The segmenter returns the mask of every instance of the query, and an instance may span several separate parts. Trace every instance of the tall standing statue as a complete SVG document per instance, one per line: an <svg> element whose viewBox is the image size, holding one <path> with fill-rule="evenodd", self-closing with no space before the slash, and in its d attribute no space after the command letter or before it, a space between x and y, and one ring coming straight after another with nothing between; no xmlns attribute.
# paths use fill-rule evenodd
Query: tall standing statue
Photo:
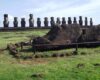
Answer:
<svg viewBox="0 0 100 80"><path fill-rule="evenodd" d="M93 26L93 21L91 17L90 20L90 26Z"/></svg>
<svg viewBox="0 0 100 80"><path fill-rule="evenodd" d="M41 19L39 18L37 18L37 27L41 27Z"/></svg>
<svg viewBox="0 0 100 80"><path fill-rule="evenodd" d="M72 24L72 22L71 17L68 17L68 24Z"/></svg>
<svg viewBox="0 0 100 80"><path fill-rule="evenodd" d="M21 27L25 28L26 24L25 18L21 18Z"/></svg>
<svg viewBox="0 0 100 80"><path fill-rule="evenodd" d="M17 17L14 17L14 19L13 23L14 27L18 27L18 21Z"/></svg>
<svg viewBox="0 0 100 80"><path fill-rule="evenodd" d="M29 17L30 17L29 20L29 27L34 27L34 21L33 14L30 14Z"/></svg>
<svg viewBox="0 0 100 80"><path fill-rule="evenodd" d="M50 20L51 28L54 24L55 25L54 17L51 17L51 22Z"/></svg>
<svg viewBox="0 0 100 80"><path fill-rule="evenodd" d="M74 19L73 24L77 24L77 20L75 16Z"/></svg>
<svg viewBox="0 0 100 80"><path fill-rule="evenodd" d="M79 23L82 27L83 25L83 23L82 16L79 16Z"/></svg>
<svg viewBox="0 0 100 80"><path fill-rule="evenodd" d="M88 26L88 20L86 16L85 19L85 26Z"/></svg>
<svg viewBox="0 0 100 80"><path fill-rule="evenodd" d="M49 24L48 19L46 16L44 19L44 26L47 27L48 27L48 22Z"/></svg>
<svg viewBox="0 0 100 80"><path fill-rule="evenodd" d="M62 19L62 25L65 24L66 24L66 20L64 16Z"/></svg>
<svg viewBox="0 0 100 80"><path fill-rule="evenodd" d="M61 24L60 18L58 16L57 19L56 23L58 24Z"/></svg>
<svg viewBox="0 0 100 80"><path fill-rule="evenodd" d="M3 23L4 27L5 28L9 27L8 15L9 14L4 14L4 19Z"/></svg>

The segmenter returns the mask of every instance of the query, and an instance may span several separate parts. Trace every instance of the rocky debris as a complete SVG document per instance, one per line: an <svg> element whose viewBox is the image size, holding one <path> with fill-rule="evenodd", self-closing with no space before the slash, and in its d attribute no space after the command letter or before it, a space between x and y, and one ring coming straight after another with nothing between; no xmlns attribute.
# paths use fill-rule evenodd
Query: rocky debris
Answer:
<svg viewBox="0 0 100 80"><path fill-rule="evenodd" d="M16 45L10 43L10 44L7 45L7 48L14 57L18 57L18 53L19 53L17 49Z"/></svg>
<svg viewBox="0 0 100 80"><path fill-rule="evenodd" d="M35 54L34 58L41 58L41 55L37 54Z"/></svg>
<svg viewBox="0 0 100 80"><path fill-rule="evenodd" d="M65 56L71 56L73 54L69 53L65 53Z"/></svg>
<svg viewBox="0 0 100 80"><path fill-rule="evenodd" d="M72 55L77 55L78 53L76 50L72 52Z"/></svg>
<svg viewBox="0 0 100 80"><path fill-rule="evenodd" d="M43 37L38 37L34 39L34 44L49 44L51 42L49 40Z"/></svg>
<svg viewBox="0 0 100 80"><path fill-rule="evenodd" d="M42 44L45 44L49 46L43 46L42 48L36 47L38 51L39 49L44 50L42 49L46 50L48 50L52 49L50 50L59 49L61 48L60 45L67 45L73 43L89 42L100 41L100 25L89 27L83 28L85 27L81 28L83 27L77 24L67 24L69 25L65 24L62 25L56 24L52 26L50 30L46 35L42 37L38 37L34 39L33 38L32 45L32 46L36 45L34 44L42 46ZM88 44L84 44L86 45L82 45L85 46L89 46ZM98 44L95 44L91 46L97 45ZM55 45L55 46L51 46L51 45ZM57 44L59 46L56 46ZM99 43L98 45L100 45Z"/></svg>
<svg viewBox="0 0 100 80"><path fill-rule="evenodd" d="M85 64L81 63L79 63L78 65L77 63L77 68L81 68L85 67Z"/></svg>
<svg viewBox="0 0 100 80"><path fill-rule="evenodd" d="M15 43L15 45L17 48L22 46L21 45L20 43L19 43Z"/></svg>
<svg viewBox="0 0 100 80"><path fill-rule="evenodd" d="M44 75L39 73L35 73L31 75L31 77L38 78L43 78Z"/></svg>
<svg viewBox="0 0 100 80"><path fill-rule="evenodd" d="M59 45L65 45L73 43L71 42L76 42L77 38L79 37L81 33L81 29L79 25L78 24L74 24L73 26L73 24L67 25L66 24L62 25L56 24L57 25L53 25L51 29L46 35L42 37L38 37L34 39L33 40L32 45L34 49L34 45L38 45L40 46L36 47L38 51L39 49L41 50L45 49L43 50L53 49L53 51L56 47L56 49L60 48L58 49L63 48L66 46L60 47ZM38 47L43 45L41 44L46 44L51 45L49 46L43 46L42 48ZM52 45L57 45L59 46L51 46Z"/></svg>
<svg viewBox="0 0 100 80"><path fill-rule="evenodd" d="M62 54L59 55L59 57L64 57L66 55L62 53Z"/></svg>
<svg viewBox="0 0 100 80"><path fill-rule="evenodd" d="M100 63L96 63L92 65L95 65L93 66L100 67Z"/></svg>
<svg viewBox="0 0 100 80"><path fill-rule="evenodd" d="M59 54L56 53L52 54L52 57L58 57L58 55Z"/></svg>
<svg viewBox="0 0 100 80"><path fill-rule="evenodd" d="M27 42L21 42L13 44L11 44L11 43L7 45L7 48L14 57L19 57L19 53L18 48L22 48L20 49L23 50L23 47L26 46L31 46L31 42L29 41L25 41Z"/></svg>

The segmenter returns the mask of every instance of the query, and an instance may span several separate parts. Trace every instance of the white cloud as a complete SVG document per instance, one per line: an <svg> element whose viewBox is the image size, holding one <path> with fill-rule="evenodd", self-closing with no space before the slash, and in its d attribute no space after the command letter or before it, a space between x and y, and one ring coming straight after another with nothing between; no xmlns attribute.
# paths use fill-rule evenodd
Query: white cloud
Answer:
<svg viewBox="0 0 100 80"><path fill-rule="evenodd" d="M45 12L52 11L56 9L62 8L62 7L70 5L72 2L73 1L66 1L64 4L64 1L61 5L61 3L58 3L54 1L47 1L49 2L41 3L40 3L39 7L33 8L29 8L24 10L25 12L30 13L38 13Z"/></svg>
<svg viewBox="0 0 100 80"><path fill-rule="evenodd" d="M100 7L100 0L96 0L95 2L94 0L90 0L90 3L87 3L88 4L82 5L83 6L69 7L69 8L62 8L62 9L60 9L60 10L58 9L58 10L51 12L50 13L55 14L55 15L57 14L57 15L61 15L61 14L63 15L64 14L65 15L66 14L66 15L70 15L71 16L71 15L79 15L79 14L85 14L85 13L88 13L88 15L91 10L97 9L98 7ZM49 12L48 13L49 13Z"/></svg>
<svg viewBox="0 0 100 80"><path fill-rule="evenodd" d="M63 16L68 15L68 16L71 15L69 16L74 15L85 14L89 14L89 12L93 10L98 8L99 6L100 8L100 0L87 0L90 2L83 5L77 6L72 5L74 6L68 6L73 3L75 2L73 1L67 1L64 3L63 1L63 4L60 4L53 2L52 1L44 4L43 7L32 8L24 10L28 13L32 13L37 14L38 13L40 15L44 15L40 13L48 14L49 16L52 15L58 16L62 16L65 15ZM77 1L79 0L74 0Z"/></svg>
<svg viewBox="0 0 100 80"><path fill-rule="evenodd" d="M8 14L9 21L13 21L14 17L13 16L9 14L9 16Z"/></svg>

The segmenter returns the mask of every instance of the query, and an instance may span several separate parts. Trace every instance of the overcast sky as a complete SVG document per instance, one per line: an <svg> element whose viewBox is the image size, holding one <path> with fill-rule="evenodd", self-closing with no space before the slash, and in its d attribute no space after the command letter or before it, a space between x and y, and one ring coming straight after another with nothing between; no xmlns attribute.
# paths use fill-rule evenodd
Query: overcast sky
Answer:
<svg viewBox="0 0 100 80"><path fill-rule="evenodd" d="M94 24L99 24L100 22L100 0L0 0L0 26L2 26L3 16L3 14L7 13L8 15L9 13L9 19L11 27L12 25L12 21L14 16L18 17L19 18L19 22L21 17L25 17L26 19L26 21L28 21L28 20L29 16L30 13L34 14L35 22L36 20L37 17L43 18L42 19L43 22L43 19L45 16L50 17L52 16L57 17L66 17L66 21L68 16L69 18L69 16L73 18L74 16L78 18L78 16L83 16L83 18L86 17L90 18L91 17L93 18ZM28 22L27 23L28 26Z"/></svg>

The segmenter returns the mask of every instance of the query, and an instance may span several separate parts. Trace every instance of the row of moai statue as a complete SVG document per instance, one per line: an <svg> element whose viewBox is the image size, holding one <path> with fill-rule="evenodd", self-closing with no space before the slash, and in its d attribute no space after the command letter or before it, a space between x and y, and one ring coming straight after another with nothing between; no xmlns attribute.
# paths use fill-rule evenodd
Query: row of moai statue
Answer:
<svg viewBox="0 0 100 80"><path fill-rule="evenodd" d="M66 20L64 16L62 19L62 21L60 21L60 17L59 19L58 17L55 23L54 17L51 17L50 24L52 26L57 23L58 24L66 24ZM4 14L4 22L3 20L4 27L9 27L9 25L8 14ZM29 20L29 27L34 27L34 21L33 14L30 14L29 17L30 17ZM77 21L76 17L74 17L73 23L70 16L69 18L68 16L68 24L78 24ZM44 20L44 27L49 27L49 22L47 17L45 17ZM18 27L18 18L16 17L14 17L14 19L13 23L14 27ZM26 27L26 23L25 18L21 18L21 27ZM39 18L37 18L37 27L41 27L41 19ZM82 17L81 15L79 18L79 23L82 27L83 26L83 22ZM85 18L85 22L84 20L85 26L88 26L88 20L86 16ZM90 26L93 26L93 22L91 17L90 20Z"/></svg>

